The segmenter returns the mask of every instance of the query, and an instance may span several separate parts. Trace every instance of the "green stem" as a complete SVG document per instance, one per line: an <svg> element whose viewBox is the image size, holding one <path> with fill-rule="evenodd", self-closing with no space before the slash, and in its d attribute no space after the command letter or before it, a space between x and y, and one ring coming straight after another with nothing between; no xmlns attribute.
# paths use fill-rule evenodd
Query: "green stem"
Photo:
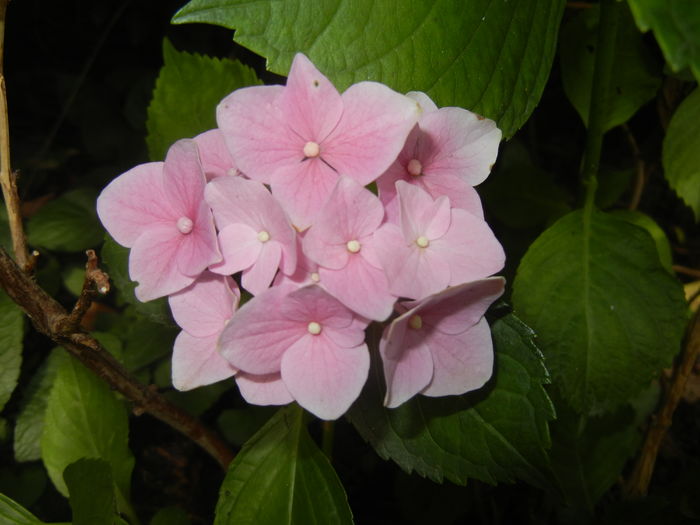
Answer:
<svg viewBox="0 0 700 525"><path fill-rule="evenodd" d="M333 421L322 421L322 450L328 459L328 460L332 462L332 458L334 435L334 426L335 426Z"/></svg>
<svg viewBox="0 0 700 525"><path fill-rule="evenodd" d="M585 199L584 210L588 213L592 212L597 186L597 177L599 169L604 130L604 120L608 109L607 104L610 82L614 60L614 54L619 16L618 0L601 0L600 7L600 16L597 41L588 120L588 128L582 166L582 183L585 189Z"/></svg>

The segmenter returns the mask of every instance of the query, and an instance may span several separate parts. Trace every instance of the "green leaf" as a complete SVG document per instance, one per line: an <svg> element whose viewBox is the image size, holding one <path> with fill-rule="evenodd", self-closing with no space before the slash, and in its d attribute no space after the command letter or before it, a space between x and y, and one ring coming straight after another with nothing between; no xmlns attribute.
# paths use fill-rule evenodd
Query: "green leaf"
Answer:
<svg viewBox="0 0 700 525"><path fill-rule="evenodd" d="M176 507L169 507L159 510L150 521L150 525L191 525L191 522L186 513L182 510Z"/></svg>
<svg viewBox="0 0 700 525"><path fill-rule="evenodd" d="M700 81L700 3L695 0L627 0L639 28L643 31L652 29L666 60L674 71L678 72L686 67L690 67L696 79Z"/></svg>
<svg viewBox="0 0 700 525"><path fill-rule="evenodd" d="M101 244L104 232L96 213L96 204L97 193L92 188L80 188L66 193L42 207L27 223L27 237L30 244L51 250L75 252L91 248L96 248Z"/></svg>
<svg viewBox="0 0 700 525"><path fill-rule="evenodd" d="M241 450L231 465L221 488L219 501L216 508L215 525L238 525L319 524L352 524L352 517L343 488L328 460L312 440L307 432L303 410L295 404L280 410Z"/></svg>
<svg viewBox="0 0 700 525"><path fill-rule="evenodd" d="M205 22L237 30L233 38L240 44L267 58L269 70L286 76L295 52L304 52L341 91L353 83L368 80L383 82L399 92L417 90L427 92L439 106L461 106L496 120L506 137L512 136L522 125L537 105L550 72L564 0L471 0L335 0L323 2L312 0L264 0L253 2L246 0L192 0L174 16L173 23Z"/></svg>
<svg viewBox="0 0 700 525"><path fill-rule="evenodd" d="M163 43L164 65L157 80L152 100L148 108L147 130L148 134L146 139L151 159L157 161L163 160L169 147L178 139L192 137L200 133L216 127L215 109L220 100L235 89L260 83L253 70L236 61L177 51L166 38Z"/></svg>
<svg viewBox="0 0 700 525"><path fill-rule="evenodd" d="M100 459L81 459L67 466L62 476L69 491L72 514L72 525L93 525L97 524L112 525L116 523L116 506L112 473L109 463Z"/></svg>
<svg viewBox="0 0 700 525"><path fill-rule="evenodd" d="M77 360L66 355L61 361L48 402L42 444L42 459L51 479L59 492L67 496L68 490L63 478L63 471L70 464L82 458L100 458L110 464L117 489L117 500L120 511L130 512L129 502L130 482L134 459L128 447L128 417L126 409L107 384L83 367Z"/></svg>
<svg viewBox="0 0 700 525"><path fill-rule="evenodd" d="M695 89L681 104L676 110L669 125L663 144L663 155L662 160L666 178L673 189L694 212L696 220L700 222L700 89Z"/></svg>
<svg viewBox="0 0 700 525"><path fill-rule="evenodd" d="M622 403L646 387L661 368L668 365L679 350L687 313L682 286L661 266L654 242L645 230L593 209L589 215L580 210L566 215L542 234L531 246L522 260L514 283L513 300L515 310L536 332L554 382L570 405L580 413L600 403L612 406Z"/></svg>
<svg viewBox="0 0 700 525"><path fill-rule="evenodd" d="M137 283L130 279L128 269L129 249L118 245L107 233L101 252L101 258L122 299L133 306L137 312L151 320L162 324L171 325L172 319L166 298L161 298L144 303L137 299L134 292Z"/></svg>
<svg viewBox="0 0 700 525"><path fill-rule="evenodd" d="M14 501L3 494L0 493L0 522L4 525L39 525L43 523L26 509Z"/></svg>
<svg viewBox="0 0 700 525"><path fill-rule="evenodd" d="M17 418L14 435L14 450L15 460L19 462L34 461L41 458L41 438L43 433L45 414L48 400L64 350L56 348L50 354L31 380L24 395L21 410Z"/></svg>
<svg viewBox="0 0 700 525"><path fill-rule="evenodd" d="M608 130L629 120L639 108L654 97L661 83L660 66L654 61L628 11L625 9L620 18L615 47L613 68L608 92L604 101L606 108L603 130ZM594 5L589 9L582 9L562 27L560 47L562 78L566 94L586 125L588 121L595 53L597 43L599 10L598 6Z"/></svg>
<svg viewBox="0 0 700 525"><path fill-rule="evenodd" d="M222 411L217 421L218 426L223 436L231 443L237 446L241 446L265 424L276 411L276 407L250 405L242 409L230 409Z"/></svg>
<svg viewBox="0 0 700 525"><path fill-rule="evenodd" d="M408 473L414 471L439 483L445 478L462 486L471 478L494 484L501 481L510 482L518 478L542 487L550 486L542 470L547 461L544 449L549 446L548 421L554 417L553 407L542 385L549 381L541 355L533 341L534 333L512 314L493 322L492 329L496 357L494 378L482 389L465 395L434 398L419 396L395 409L382 407L383 394L381 368L377 362L373 363L370 379L361 396L347 415L365 440L371 444L382 458L390 458Z"/></svg>
<svg viewBox="0 0 700 525"><path fill-rule="evenodd" d="M5 292L0 289L0 411L3 409L17 385L21 367L24 329L24 314Z"/></svg>
<svg viewBox="0 0 700 525"><path fill-rule="evenodd" d="M672 255L670 243L664 231L652 218L645 214L635 210L615 210L610 213L614 216L625 221L643 228L650 234L656 245L658 255L661 263L666 270L673 275L672 264Z"/></svg>

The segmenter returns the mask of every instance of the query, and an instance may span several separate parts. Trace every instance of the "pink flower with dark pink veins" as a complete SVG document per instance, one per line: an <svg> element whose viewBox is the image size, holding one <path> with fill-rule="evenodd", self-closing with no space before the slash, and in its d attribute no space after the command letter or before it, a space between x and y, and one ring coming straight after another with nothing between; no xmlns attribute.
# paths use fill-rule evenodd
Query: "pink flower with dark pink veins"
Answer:
<svg viewBox="0 0 700 525"><path fill-rule="evenodd" d="M295 271L297 262L295 231L281 207L262 183L238 177L220 177L211 181L207 186L205 192L206 201L212 208L219 232L219 238L223 259L221 263L212 265L210 269L216 273L229 275L242 270L242 286L252 294L256 295L268 287L273 280L278 269L289 275Z"/></svg>
<svg viewBox="0 0 700 525"><path fill-rule="evenodd" d="M115 179L102 191L97 201L97 212L104 226L116 242L131 249L129 260L130 279L140 282L135 291L138 300L146 301L177 292L189 285L210 265L221 260L211 211L203 198L205 179L195 142L191 140L180 140L169 149L165 161L138 165Z"/></svg>
<svg viewBox="0 0 700 525"><path fill-rule="evenodd" d="M220 352L233 366L253 377L279 373L286 389L300 405L322 419L336 419L346 411L358 396L367 378L369 367L369 352L364 340L364 330L367 324L336 299L320 288L314 285L296 289L293 285L280 285L266 290L249 301L240 309L225 328L220 339Z"/></svg>
<svg viewBox="0 0 700 525"><path fill-rule="evenodd" d="M502 247L484 220L462 209L451 207L449 199L444 196L434 199L420 187L398 180L397 185L400 210L400 226L387 222L374 234L376 252L389 281L389 291L399 297L421 299L451 286L493 275L503 267L505 256Z"/></svg>
<svg viewBox="0 0 700 525"><path fill-rule="evenodd" d="M494 355L490 329L487 321L483 316L489 306L504 292L504 278L494 277L449 288L420 301L399 303L399 307L403 312L385 330L379 345L387 387L384 404L391 408L397 407L419 393L433 397L462 394L482 387L492 375Z"/></svg>
<svg viewBox="0 0 700 525"><path fill-rule="evenodd" d="M341 95L324 75L302 54L297 54L292 64L286 86L258 86L237 90L224 99L217 108L217 121L238 166L249 178L270 184L274 195L282 204L299 230L307 228L335 185L339 174L347 175L362 185L372 182L392 164L419 116L419 106L415 101L379 83L361 82L353 85Z"/></svg>
<svg viewBox="0 0 700 525"><path fill-rule="evenodd" d="M436 198L444 195L448 196L453 207L465 209L478 216L483 216L480 200L474 186L478 185L487 177L496 158L501 137L501 132L492 120L483 118L465 109L454 107L437 108L431 100L423 93L414 92L407 95L418 101L424 110L417 125L412 131L397 159L377 181L380 197L386 208L390 220L395 220L398 214L397 195L394 182L401 180L417 185Z"/></svg>

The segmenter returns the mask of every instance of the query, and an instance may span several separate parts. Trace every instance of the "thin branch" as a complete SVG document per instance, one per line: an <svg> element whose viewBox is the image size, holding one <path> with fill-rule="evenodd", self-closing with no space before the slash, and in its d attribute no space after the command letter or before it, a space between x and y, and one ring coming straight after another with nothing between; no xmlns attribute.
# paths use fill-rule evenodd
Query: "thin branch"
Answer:
<svg viewBox="0 0 700 525"><path fill-rule="evenodd" d="M634 184L632 196L628 205L628 210L635 210L638 208L642 193L647 180L646 166L640 149L635 138L628 125L625 123L622 127L632 150L635 164L635 184Z"/></svg>
<svg viewBox="0 0 700 525"><path fill-rule="evenodd" d="M0 0L0 184L8 214L8 218L14 254L18 264L25 271L31 271L33 260L28 256L22 221L16 181L16 173L11 170L10 154L9 125L5 81L3 67L4 41L6 10L9 0Z"/></svg>
<svg viewBox="0 0 700 525"><path fill-rule="evenodd" d="M693 277L700 278L700 270L679 265L673 265L672 268L674 272L679 273Z"/></svg>
<svg viewBox="0 0 700 525"><path fill-rule="evenodd" d="M622 487L627 498L637 498L646 496L654 468L656 459L662 442L672 422L673 414L683 394L688 379L700 354L700 310L694 314L689 326L683 350L674 368L670 384L666 391L664 402L657 414L653 415L641 453L630 477Z"/></svg>
<svg viewBox="0 0 700 525"><path fill-rule="evenodd" d="M233 458L233 454L225 442L215 433L189 414L172 404L152 388L139 382L94 338L80 329L78 325L80 319L77 313L89 306L89 298L82 299L87 306L76 306L70 314L32 279L20 269L4 250L0 248L0 285L31 319L36 329L64 348L90 370L105 381L133 404L135 414L148 413L175 429L196 443L208 453L225 469ZM86 280L92 281L88 288L100 283L106 275L99 271L94 253L88 259Z"/></svg>

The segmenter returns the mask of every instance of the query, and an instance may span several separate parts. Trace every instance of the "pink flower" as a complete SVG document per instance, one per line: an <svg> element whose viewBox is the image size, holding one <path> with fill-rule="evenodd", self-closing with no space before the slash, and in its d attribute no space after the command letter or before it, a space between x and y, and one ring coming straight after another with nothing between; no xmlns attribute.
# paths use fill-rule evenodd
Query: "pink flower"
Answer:
<svg viewBox="0 0 700 525"><path fill-rule="evenodd" d="M397 407L418 393L434 397L460 394L480 388L492 376L493 362L493 349L489 325L483 316L490 304L503 293L504 279L496 277L455 286L420 301L400 303L403 314L396 318L385 331L380 342L380 348L387 388L384 404L391 408Z"/></svg>
<svg viewBox="0 0 700 525"><path fill-rule="evenodd" d="M401 180L420 186L434 198L447 195L453 207L466 209L475 215L483 216L479 197L473 187L481 183L487 177L496 158L501 137L501 133L492 120L482 118L462 108L448 107L438 109L425 94L416 92L407 94L419 102L424 110L417 126L413 129L397 159L377 181L380 197L386 208L391 221L398 216L395 182Z"/></svg>
<svg viewBox="0 0 700 525"><path fill-rule="evenodd" d="M256 296L242 307L225 328L220 339L220 353L235 367L251 375L260 376L279 373L286 388L299 404L322 419L335 419L341 416L358 396L367 378L369 367L369 353L363 337L366 323L322 289L313 285L297 289L288 285L272 287Z"/></svg>
<svg viewBox="0 0 700 525"><path fill-rule="evenodd" d="M102 192L97 201L97 212L104 226L116 242L131 249L129 260L130 279L140 282L135 291L138 300L146 301L177 292L189 285L210 265L221 260L211 213L203 197L205 180L196 145L192 140L182 140L175 143L168 151L165 162L154 162L136 166L111 182Z"/></svg>
<svg viewBox="0 0 700 525"><path fill-rule="evenodd" d="M419 299L440 291L447 287L486 277L495 273L503 267L505 255L501 246L484 220L464 210L450 207L450 200L445 196L434 199L419 187L399 180L397 185L400 210L400 227L386 222L375 234L375 243L377 255L387 275L390 290L395 296Z"/></svg>
<svg viewBox="0 0 700 525"><path fill-rule="evenodd" d="M205 191L206 200L212 208L219 232L219 241L223 255L223 262L212 266L210 270L222 274L232 274L242 270L242 286L255 296L269 286L279 267L286 275L295 272L297 261L295 232L285 213L262 183L238 177L219 177L208 184Z"/></svg>
<svg viewBox="0 0 700 525"><path fill-rule="evenodd" d="M314 216L334 187L339 174L346 174L364 186L377 178L396 158L418 117L419 108L416 102L378 83L364 82L353 85L341 95L304 55L297 54L292 64L286 86L256 86L235 91L221 102L217 109L217 122L240 169L250 178L270 184L274 195L278 198L298 229L303 230L311 224Z"/></svg>
<svg viewBox="0 0 700 525"><path fill-rule="evenodd" d="M192 139L197 143L200 154L201 163L207 179L210 180L217 177L230 175L234 176L240 174L233 159L230 154L226 145L221 131L217 128L201 133Z"/></svg>
<svg viewBox="0 0 700 525"><path fill-rule="evenodd" d="M369 191L348 177L341 176L313 225L306 233L303 244L305 254L319 265L318 271L319 279L327 291L352 310L366 318L382 321L391 314L396 297L390 293L387 279L374 253L373 242L374 233L383 221L384 211L379 199Z"/></svg>

